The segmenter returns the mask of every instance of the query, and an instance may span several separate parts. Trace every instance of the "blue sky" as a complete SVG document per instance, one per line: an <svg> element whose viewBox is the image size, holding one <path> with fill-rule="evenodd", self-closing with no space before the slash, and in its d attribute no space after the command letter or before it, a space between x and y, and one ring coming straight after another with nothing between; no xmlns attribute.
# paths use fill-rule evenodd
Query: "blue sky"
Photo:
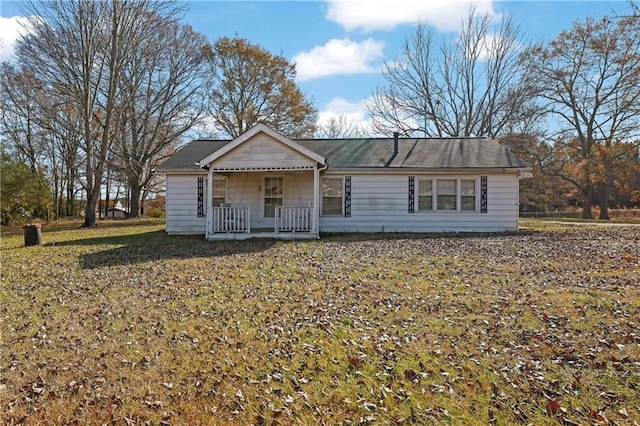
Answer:
<svg viewBox="0 0 640 426"><path fill-rule="evenodd" d="M527 40L549 40L554 38L564 29L569 29L574 21L590 17L598 18L605 15L630 13L630 5L624 0L590 1L550 1L434 0L401 0L223 1L202 0L187 2L189 9L183 20L214 42L220 36L241 36L276 54L282 54L297 65L299 86L318 108L320 120L325 120L332 115L343 114L358 122L366 121L363 103L381 82L379 71L383 61L393 61L404 39L420 21L426 22L438 35L454 37L460 21L466 14L472 3L478 11L498 17L502 14L510 14L521 28ZM0 0L0 61L10 58L13 43L19 27L20 14L17 2Z"/></svg>

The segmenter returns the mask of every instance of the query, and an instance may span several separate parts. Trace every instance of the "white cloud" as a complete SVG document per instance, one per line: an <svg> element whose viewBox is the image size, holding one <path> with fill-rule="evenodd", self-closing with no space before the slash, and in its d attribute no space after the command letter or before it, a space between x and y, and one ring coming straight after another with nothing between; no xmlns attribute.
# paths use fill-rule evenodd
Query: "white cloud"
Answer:
<svg viewBox="0 0 640 426"><path fill-rule="evenodd" d="M306 52L299 53L292 58L297 70L297 81L302 82L321 77L336 75L367 73L377 72L378 67L372 66L372 62L382 58L384 43L370 38L359 43L348 39L331 39L323 46L317 46Z"/></svg>
<svg viewBox="0 0 640 426"><path fill-rule="evenodd" d="M324 123L331 118L336 118L342 115L351 120L361 122L365 121L366 111L364 107L364 102L352 103L340 97L336 97L327 103L324 110L319 113L318 118L318 123Z"/></svg>
<svg viewBox="0 0 640 426"><path fill-rule="evenodd" d="M467 16L471 6L476 7L476 12L480 15L488 14L492 16L496 15L493 6L493 0L355 0L327 0L329 4L326 18L341 25L348 31L359 29L364 31L383 30L391 30L398 25L423 22L432 26L442 32L458 31L462 18Z"/></svg>
<svg viewBox="0 0 640 426"><path fill-rule="evenodd" d="M478 53L478 60L485 61L489 59L494 48L499 41L499 37L495 34L486 34L480 42L480 49Z"/></svg>
<svg viewBox="0 0 640 426"><path fill-rule="evenodd" d="M516 51L520 51L524 47L516 40L506 39L502 38L499 34L487 34L480 42L480 48L479 52L478 59L482 61L486 61L490 59L491 55L502 50L502 46L508 45Z"/></svg>
<svg viewBox="0 0 640 426"><path fill-rule="evenodd" d="M11 60L14 54L14 46L17 39L23 34L30 32L31 25L29 17L14 16L9 18L4 17L0 17L0 61Z"/></svg>

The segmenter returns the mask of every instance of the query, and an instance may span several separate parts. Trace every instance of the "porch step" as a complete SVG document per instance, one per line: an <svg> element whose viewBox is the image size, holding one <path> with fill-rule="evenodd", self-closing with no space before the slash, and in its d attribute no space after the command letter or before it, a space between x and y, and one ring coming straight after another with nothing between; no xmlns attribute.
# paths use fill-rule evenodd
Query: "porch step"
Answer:
<svg viewBox="0 0 640 426"><path fill-rule="evenodd" d="M239 240L258 239L267 239L290 240L296 240L315 239L319 238L318 234L307 232L275 232L271 229L264 231L252 229L252 233L216 233L208 236L209 241Z"/></svg>

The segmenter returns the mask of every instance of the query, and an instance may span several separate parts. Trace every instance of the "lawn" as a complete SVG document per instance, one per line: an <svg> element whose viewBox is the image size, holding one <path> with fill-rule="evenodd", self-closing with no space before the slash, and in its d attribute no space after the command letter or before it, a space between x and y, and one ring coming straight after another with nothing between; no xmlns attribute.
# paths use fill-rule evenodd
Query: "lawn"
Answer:
<svg viewBox="0 0 640 426"><path fill-rule="evenodd" d="M366 235L328 236L318 241L282 242L268 240L210 243L196 237L166 237L161 222L122 222L105 223L94 229L75 229L75 225L43 227L42 246L24 247L21 230L3 233L1 243L0 322L0 424L9 424L339 424L533 424L537 425L634 424L640 422L640 227L576 226L527 221L523 233L486 235Z"/></svg>

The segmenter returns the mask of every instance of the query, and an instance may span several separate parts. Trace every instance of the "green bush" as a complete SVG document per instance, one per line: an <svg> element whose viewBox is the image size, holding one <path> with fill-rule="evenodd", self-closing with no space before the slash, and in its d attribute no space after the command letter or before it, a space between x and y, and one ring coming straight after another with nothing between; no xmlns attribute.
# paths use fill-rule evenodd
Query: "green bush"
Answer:
<svg viewBox="0 0 640 426"><path fill-rule="evenodd" d="M3 226L12 223L20 223L32 220L34 218L47 218L51 195L48 183L43 181L36 172L31 169L23 162L13 160L9 154L3 152L0 157L1 161L0 198L1 202L0 215Z"/></svg>
<svg viewBox="0 0 640 426"><path fill-rule="evenodd" d="M165 218L166 216L166 214L164 210L158 209L152 209L148 212L147 216L151 218Z"/></svg>

